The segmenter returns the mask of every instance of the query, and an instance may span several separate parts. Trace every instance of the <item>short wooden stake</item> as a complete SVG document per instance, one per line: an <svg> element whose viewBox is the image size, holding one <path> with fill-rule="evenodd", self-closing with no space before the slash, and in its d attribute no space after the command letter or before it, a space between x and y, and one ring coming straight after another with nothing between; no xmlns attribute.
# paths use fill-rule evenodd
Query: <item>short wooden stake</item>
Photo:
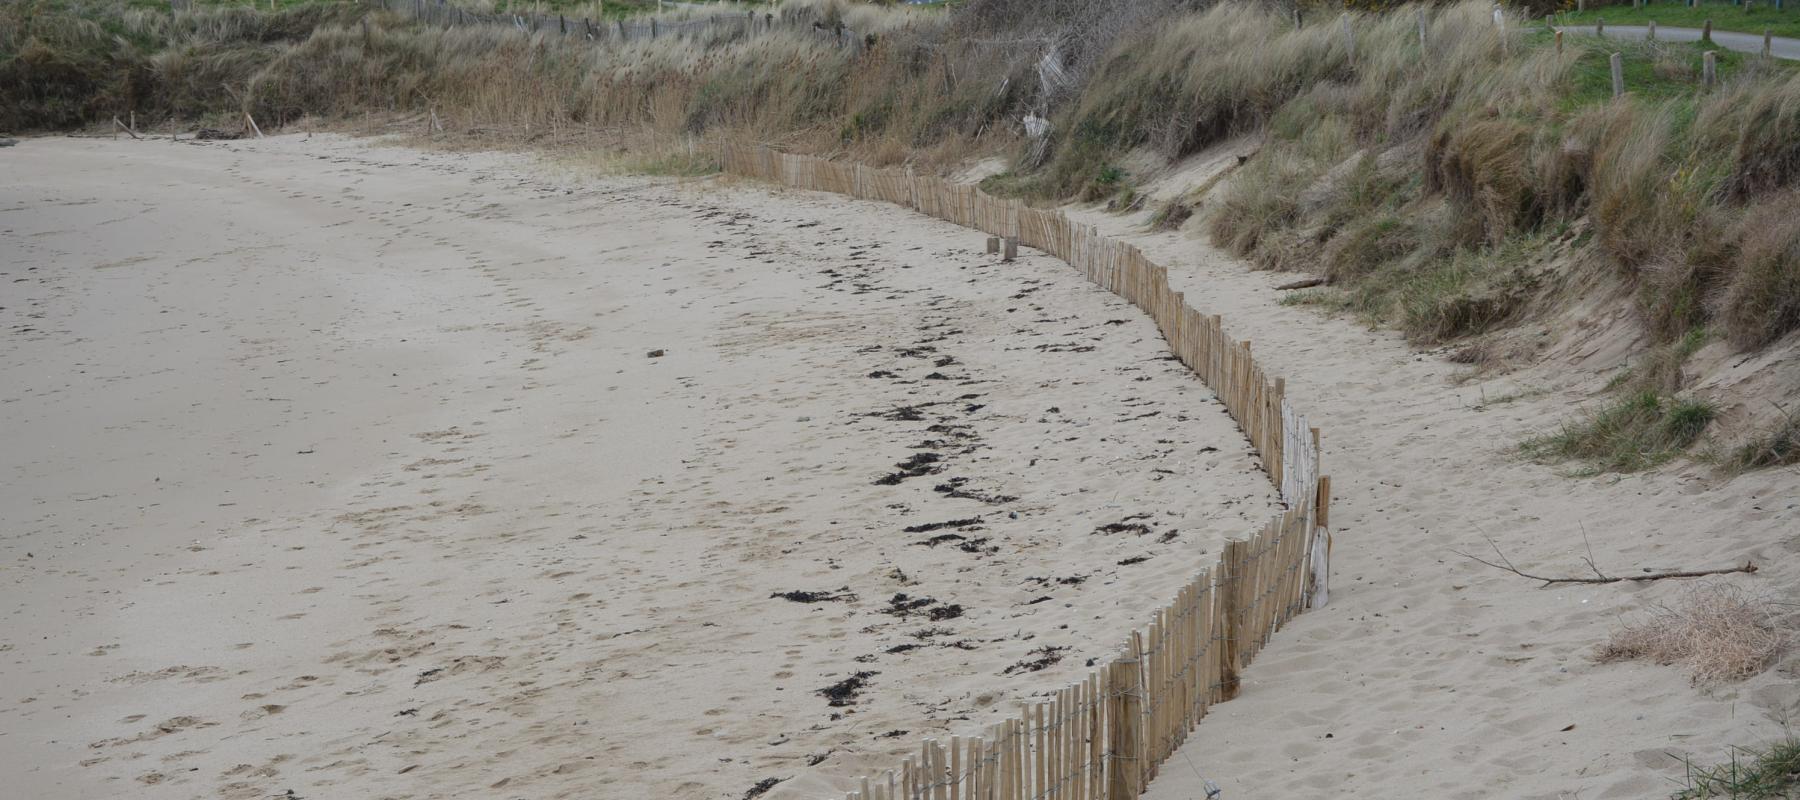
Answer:
<svg viewBox="0 0 1800 800"><path fill-rule="evenodd" d="M1014 237L1006 237L1004 240L1004 250L1002 260L1008 262L1015 260L1018 252L1018 239Z"/></svg>
<svg viewBox="0 0 1800 800"><path fill-rule="evenodd" d="M1703 55L1703 86L1706 90L1710 90L1714 88L1716 81L1716 55L1714 51L1706 51Z"/></svg>
<svg viewBox="0 0 1800 800"><path fill-rule="evenodd" d="M996 254L1000 252L1000 237L994 236L987 237L986 250L987 254Z"/></svg>
<svg viewBox="0 0 1800 800"><path fill-rule="evenodd" d="M1563 51L1563 38L1564 34L1562 30L1556 30L1554 35L1556 52L1560 55Z"/></svg>
<svg viewBox="0 0 1800 800"><path fill-rule="evenodd" d="M113 138L116 139L118 130L124 130L132 139L136 140L141 138L129 127L117 117L114 117L115 127Z"/></svg>
<svg viewBox="0 0 1800 800"><path fill-rule="evenodd" d="M1701 42L1712 43L1712 30L1713 24L1711 19L1706 19L1703 25L1703 29L1701 38Z"/></svg>
<svg viewBox="0 0 1800 800"><path fill-rule="evenodd" d="M1418 40L1422 52L1426 50L1428 41L1427 32L1427 25L1423 8L1416 9L1416 23Z"/></svg>
<svg viewBox="0 0 1800 800"><path fill-rule="evenodd" d="M1656 20L1649 20L1647 24L1647 40L1652 41L1656 40Z"/></svg>
<svg viewBox="0 0 1800 800"><path fill-rule="evenodd" d="M1624 95L1625 90L1622 59L1622 53L1614 52L1610 58L1613 93L1614 98Z"/></svg>
<svg viewBox="0 0 1800 800"><path fill-rule="evenodd" d="M264 138L263 132L262 132L252 116L249 112L245 112L244 117L249 126L255 133L258 138Z"/></svg>
<svg viewBox="0 0 1800 800"><path fill-rule="evenodd" d="M1596 20L1596 37L1604 37L1604 18L1600 18Z"/></svg>
<svg viewBox="0 0 1800 800"><path fill-rule="evenodd" d="M1765 29L1761 54L1764 59L1770 58L1772 54L1772 30Z"/></svg>

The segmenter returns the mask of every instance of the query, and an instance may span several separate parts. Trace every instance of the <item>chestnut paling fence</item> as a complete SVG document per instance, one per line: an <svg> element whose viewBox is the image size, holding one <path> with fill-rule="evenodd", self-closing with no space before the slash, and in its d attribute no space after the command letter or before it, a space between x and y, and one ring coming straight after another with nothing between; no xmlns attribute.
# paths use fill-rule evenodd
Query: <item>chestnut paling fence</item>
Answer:
<svg viewBox="0 0 1800 800"><path fill-rule="evenodd" d="M1283 379L1270 379L1252 358L1250 343L1226 336L1219 317L1198 311L1169 286L1166 268L1148 261L1138 249L1060 214L989 196L971 185L744 145L728 145L722 155L725 172L797 187L895 203L1055 255L1101 286L1138 306L1154 320L1175 355L1213 389L1258 452L1287 509L1246 539L1228 542L1215 563L1192 577L1169 604L1154 612L1147 628L1129 631L1118 654L1080 681L1021 708L1017 716L967 734L925 739L916 754L878 775L863 776L846 795L852 800L1116 800L1136 798L1212 705L1236 696L1240 673L1279 627L1304 610L1326 602L1330 541L1328 518L1330 478L1320 474L1318 431L1287 403Z"/></svg>

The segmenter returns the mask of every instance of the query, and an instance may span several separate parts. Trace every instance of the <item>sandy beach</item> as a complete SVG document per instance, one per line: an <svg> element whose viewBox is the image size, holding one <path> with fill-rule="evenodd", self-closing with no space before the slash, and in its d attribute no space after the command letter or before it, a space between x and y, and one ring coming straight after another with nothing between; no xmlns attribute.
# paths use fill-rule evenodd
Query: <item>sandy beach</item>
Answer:
<svg viewBox="0 0 1800 800"><path fill-rule="evenodd" d="M206 144L68 139L27 140L0 160L0 247L6 254L0 419L8 433L0 511L6 626L0 636L0 764L23 797L739 797L762 780L781 779L767 797L817 797L945 727L973 726L1082 673L1227 538L1248 532L1276 506L1248 445L1207 389L1172 360L1144 316L1043 255L1000 266L974 233L874 203L708 180L598 178L512 156L420 152L327 136Z"/></svg>

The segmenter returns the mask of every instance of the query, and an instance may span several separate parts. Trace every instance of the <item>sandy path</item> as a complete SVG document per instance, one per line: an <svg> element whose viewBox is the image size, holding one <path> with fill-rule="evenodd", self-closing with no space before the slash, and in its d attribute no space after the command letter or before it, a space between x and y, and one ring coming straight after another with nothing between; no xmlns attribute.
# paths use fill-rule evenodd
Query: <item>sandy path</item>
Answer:
<svg viewBox="0 0 1800 800"><path fill-rule="evenodd" d="M1522 568L1557 575L1584 574L1584 529L1596 562L1611 572L1719 567L1754 559L1763 572L1724 579L1791 604L1800 589L1800 469L1766 470L1723 483L1708 467L1680 462L1648 474L1578 478L1516 457L1516 444L1606 400L1599 390L1609 378L1569 366L1594 350L1628 345L1602 334L1566 343L1542 367L1474 382L1454 380L1466 367L1409 348L1399 337L1307 309L1281 306L1277 286L1293 275L1251 271L1240 261L1181 234L1142 235L1138 220L1084 212L1081 218L1129 238L1171 271L1171 281L1201 308L1222 312L1233 334L1253 340L1259 362L1288 380L1288 396L1324 429L1324 470L1333 476L1335 541L1331 606L1300 616L1259 654L1240 698L1216 708L1145 797L1184 800L1202 795L1199 773L1223 786L1226 797L1641 798L1668 796L1683 774L1680 756L1707 765L1725 759L1728 746L1755 746L1778 738L1782 720L1800 718L1800 659L1791 648L1784 663L1745 683L1696 690L1679 669L1640 663L1596 664L1588 657L1619 620L1680 596L1683 581L1548 588L1471 563L1451 551L1481 551L1490 535ZM1588 322L1593 332L1612 332L1606 314L1631 314L1623 301Z"/></svg>
<svg viewBox="0 0 1800 800"><path fill-rule="evenodd" d="M321 137L207 145L91 140L29 140L0 159L1 416L10 444L0 456L0 586L8 613L0 637L0 763L14 790L31 797L740 797L757 780L791 777L768 796L814 796L948 724L971 730L1028 692L1060 686L1108 649L1218 544L1268 517L1272 494L1240 435L1207 391L1170 360L1146 319L1046 257L1002 267L973 252L979 236L883 206L754 189L556 176L511 157L413 153ZM790 590L854 596L811 603L769 597ZM819 690L862 674L836 707Z"/></svg>

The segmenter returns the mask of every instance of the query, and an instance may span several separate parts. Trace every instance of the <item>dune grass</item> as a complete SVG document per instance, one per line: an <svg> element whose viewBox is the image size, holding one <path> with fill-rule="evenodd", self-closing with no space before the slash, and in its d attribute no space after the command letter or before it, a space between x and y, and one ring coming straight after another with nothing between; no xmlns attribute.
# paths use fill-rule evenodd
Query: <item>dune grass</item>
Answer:
<svg viewBox="0 0 1800 800"><path fill-rule="evenodd" d="M1800 796L1800 739L1791 736L1762 749L1736 748L1725 762L1710 766L1700 766L1688 761L1684 787L1671 796L1672 800L1788 800Z"/></svg>
<svg viewBox="0 0 1800 800"><path fill-rule="evenodd" d="M1590 466L1580 474L1639 471L1665 463L1692 446L1716 415L1716 408L1703 400L1666 397L1650 391L1635 391L1583 419L1566 424L1559 432L1526 441L1522 447L1527 455L1548 461L1579 460Z"/></svg>

